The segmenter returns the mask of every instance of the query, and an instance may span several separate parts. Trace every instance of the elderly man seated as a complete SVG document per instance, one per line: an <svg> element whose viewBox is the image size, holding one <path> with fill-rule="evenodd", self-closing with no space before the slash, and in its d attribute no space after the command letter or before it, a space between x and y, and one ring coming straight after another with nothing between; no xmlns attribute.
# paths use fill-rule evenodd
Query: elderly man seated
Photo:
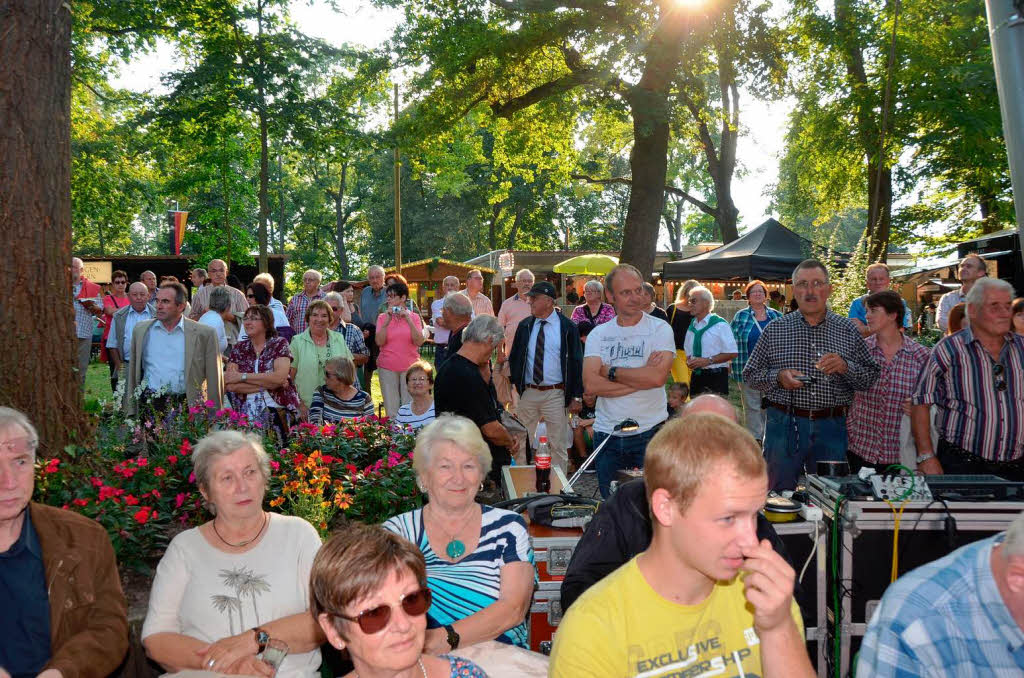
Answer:
<svg viewBox="0 0 1024 678"><path fill-rule="evenodd" d="M38 438L34 427L21 412L0 406L0 599L2 606L0 618L0 676L52 678L104 678L121 664L128 648L128 630L125 601L120 585L113 547L104 529L97 523L75 513L31 502L34 486L34 466Z"/></svg>

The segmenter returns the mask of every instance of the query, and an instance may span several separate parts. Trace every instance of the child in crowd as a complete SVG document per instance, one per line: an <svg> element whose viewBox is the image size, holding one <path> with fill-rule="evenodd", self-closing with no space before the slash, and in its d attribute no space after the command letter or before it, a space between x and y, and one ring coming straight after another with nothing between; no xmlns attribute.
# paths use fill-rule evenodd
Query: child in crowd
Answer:
<svg viewBox="0 0 1024 678"><path fill-rule="evenodd" d="M674 382L668 385L667 402L668 413L669 417L678 417L683 407L689 398L689 389L687 384L678 382Z"/></svg>

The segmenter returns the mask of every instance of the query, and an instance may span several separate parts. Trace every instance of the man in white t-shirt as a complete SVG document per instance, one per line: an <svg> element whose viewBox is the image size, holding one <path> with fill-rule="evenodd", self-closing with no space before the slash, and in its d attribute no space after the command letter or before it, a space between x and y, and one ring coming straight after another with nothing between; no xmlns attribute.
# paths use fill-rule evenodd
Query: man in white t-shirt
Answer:
<svg viewBox="0 0 1024 678"><path fill-rule="evenodd" d="M444 300L449 294L459 291L461 281L455 276L450 275L443 278L441 294L431 304L431 314L433 329L433 340L435 344L435 359L434 364L439 367L447 357L447 345L451 330L446 326L442 311Z"/></svg>
<svg viewBox="0 0 1024 678"><path fill-rule="evenodd" d="M640 272L631 265L621 264L610 270L605 279L605 287L616 312L616 319L597 326L588 337L584 354L583 377L585 395L597 396L594 446L613 436L596 460L599 489L605 499L610 493L610 484L619 469L642 467L646 446L667 417L667 397L664 389L675 354L674 336L670 325L643 312L648 305ZM639 426L627 431L615 430L626 419L633 419Z"/></svg>

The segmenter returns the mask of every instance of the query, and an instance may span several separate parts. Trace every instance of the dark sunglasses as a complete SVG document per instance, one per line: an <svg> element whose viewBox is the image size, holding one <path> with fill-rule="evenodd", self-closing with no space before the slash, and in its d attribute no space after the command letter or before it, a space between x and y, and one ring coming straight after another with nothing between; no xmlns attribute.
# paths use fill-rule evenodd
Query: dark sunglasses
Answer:
<svg viewBox="0 0 1024 678"><path fill-rule="evenodd" d="M362 612L354 618L340 614L335 615L349 621L356 621L364 634L374 634L383 630L389 623L392 613L392 605L385 604ZM403 596L400 602L401 607L406 614L413 617L425 614L431 605L432 598L431 591L426 587Z"/></svg>

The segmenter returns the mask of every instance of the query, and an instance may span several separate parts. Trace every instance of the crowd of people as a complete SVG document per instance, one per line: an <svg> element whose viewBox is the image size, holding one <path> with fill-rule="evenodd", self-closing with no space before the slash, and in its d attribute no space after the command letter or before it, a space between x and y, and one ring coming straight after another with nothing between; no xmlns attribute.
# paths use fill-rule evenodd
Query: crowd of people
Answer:
<svg viewBox="0 0 1024 678"><path fill-rule="evenodd" d="M325 284L316 270L304 273L302 290L285 305L273 298L274 280L264 274L241 292L227 284L228 266L217 259L192 277L193 295L178 281L114 274L116 300L108 303L72 262L80 371L88 365L82 335L98 313L111 318L104 343L127 414L210 399L263 419L285 440L296 420L325 423L375 412L369 384L377 371L386 415L416 434L414 470L426 504L377 526L346 525L324 544L305 521L263 511L269 460L258 439L235 431L212 432L193 449L196 480L212 518L172 539L154 577L142 640L148 655L169 672L192 669L231 674L272 675L259 656L276 641L290 648L277 676L315 675L324 644L347 650L356 676L483 676L484 668L460 656L460 649L490 641L528 648L526 622L537 574L526 522L516 513L478 503L477 494L506 464L528 462L541 425L556 467L565 473L600 445L595 474L604 503L573 554L561 593L565 617L554 639L549 676L665 675L732 667L737 675L814 675L794 594L795 569L778 536L760 512L769 491L791 489L821 461L847 461L853 469L899 463L925 473L987 473L1024 481L1024 337L1016 333L1012 286L986 275L985 261L971 254L959 266L963 288L940 299L936 323L948 332L960 307L963 323L929 350L910 336L910 313L881 263L867 269L866 289L845 317L831 311L829 270L817 260L803 261L792 274L795 310L782 314L780 297L756 279L742 290L748 305L728 321L716 313L713 293L694 280L682 285L673 304L661 310L640 271L624 263L585 285L580 305L564 313L554 286L525 269L515 275L516 291L496 312L478 271L443 281L441 293L422 316L405 280L374 265L358 295L350 283ZM9 676L106 676L119 664L128 644L124 605L109 539L88 520L31 502L37 436L31 422L14 410L0 408L0 585L15 601L4 635L25 652L0 651L0 666ZM1024 668L1024 517L1005 534L980 541L907 575L889 588L868 627L857 671L859 675L1018 675ZM742 415L726 400L732 380L739 387ZM620 483L619 470L642 468L642 478ZM233 605L242 586L251 600L244 613ZM435 344L433 363L419 355L427 340Z"/></svg>

